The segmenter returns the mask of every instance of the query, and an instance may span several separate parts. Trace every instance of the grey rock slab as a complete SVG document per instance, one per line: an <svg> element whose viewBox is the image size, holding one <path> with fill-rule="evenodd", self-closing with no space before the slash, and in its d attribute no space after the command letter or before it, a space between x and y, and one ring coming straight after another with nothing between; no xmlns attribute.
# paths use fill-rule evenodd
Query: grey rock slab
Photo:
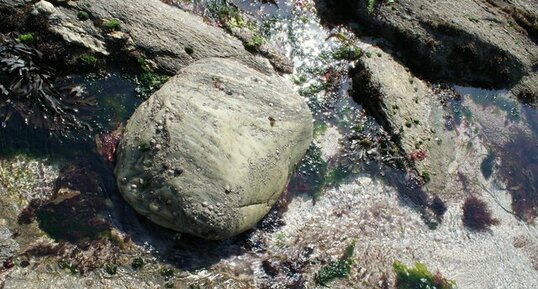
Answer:
<svg viewBox="0 0 538 289"><path fill-rule="evenodd" d="M305 102L287 83L277 76L267 76L234 60L212 58L199 61L187 67L169 81L136 110L126 126L125 133L118 149L116 173L120 191L124 197L138 212L164 227L210 239L221 239L233 236L251 228L267 213L285 187L291 172L307 150L312 138L312 116Z"/></svg>
<svg viewBox="0 0 538 289"><path fill-rule="evenodd" d="M413 74L389 54L376 47L369 47L357 63L357 74L353 77L354 88L359 96L357 100L362 103L365 107L387 131L397 139L403 155L409 159L421 151L425 153L425 159L413 161L414 167L419 175L428 173L431 179L427 186L431 192L442 193L449 179L446 168L453 158L455 133L446 130L444 126L446 113L440 101L436 98L428 85Z"/></svg>
<svg viewBox="0 0 538 289"><path fill-rule="evenodd" d="M88 11L102 34L96 37L105 38L115 34L104 30L104 23L112 19L117 19L120 23L120 31L125 34L126 42L145 53L148 59L155 61L159 67L169 71L174 72L197 60L210 57L233 58L238 60L265 73L269 73L273 71L267 60L256 56L245 50L241 41L229 35L222 29L205 24L202 18L188 13L175 7L166 4L158 0L134 0L130 1L114 0L80 0L72 3L73 7L61 9L71 17L70 23L76 25L81 22L76 18L76 10ZM187 53L186 48L192 49L192 53Z"/></svg>
<svg viewBox="0 0 538 289"><path fill-rule="evenodd" d="M159 68L173 74L189 64L201 59L212 57L231 58L235 59L266 74L275 73L268 60L247 51L240 40L226 33L223 29L206 24L201 17L189 13L157 0L138 0L128 1L112 0L108 1L100 0L91 0L71 1L66 3L50 2L42 0L34 4L33 14L44 16L48 21L48 25L44 28L59 36L67 43L87 49L92 53L104 55L108 55L119 52L124 53L141 52L145 58L152 61ZM119 28L112 31L106 28L106 23L111 20L119 20ZM90 16L89 20L80 20L77 15L80 11L86 11ZM13 8L13 1L3 0L7 3L0 2L1 7Z"/></svg>

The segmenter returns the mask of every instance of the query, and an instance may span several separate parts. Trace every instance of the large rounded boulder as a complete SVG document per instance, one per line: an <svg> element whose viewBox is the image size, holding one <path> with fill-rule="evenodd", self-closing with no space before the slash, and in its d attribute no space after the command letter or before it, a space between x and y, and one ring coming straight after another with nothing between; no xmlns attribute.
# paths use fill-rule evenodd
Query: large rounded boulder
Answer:
<svg viewBox="0 0 538 289"><path fill-rule="evenodd" d="M302 158L312 140L312 117L309 109L302 98L284 81L279 76L263 74L233 60L217 58L200 60L182 70L138 108L129 121L118 149L116 173L121 194L138 212L158 224L175 230L209 239L223 239L236 235L253 227L270 209L284 189L295 166Z"/></svg>

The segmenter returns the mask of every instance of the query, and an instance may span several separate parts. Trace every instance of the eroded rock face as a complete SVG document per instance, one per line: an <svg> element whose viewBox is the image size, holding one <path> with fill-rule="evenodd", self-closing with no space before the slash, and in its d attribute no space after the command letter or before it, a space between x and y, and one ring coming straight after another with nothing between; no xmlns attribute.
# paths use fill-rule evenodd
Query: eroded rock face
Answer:
<svg viewBox="0 0 538 289"><path fill-rule="evenodd" d="M139 107L127 124L124 136L119 146L116 173L120 190L127 201L140 213L158 224L179 231L211 239L221 239L235 235L251 228L266 214L282 192L293 169L305 153L312 138L312 119L310 111L302 99L283 81L277 76L267 76L232 60L213 58L199 61L184 69Z"/></svg>

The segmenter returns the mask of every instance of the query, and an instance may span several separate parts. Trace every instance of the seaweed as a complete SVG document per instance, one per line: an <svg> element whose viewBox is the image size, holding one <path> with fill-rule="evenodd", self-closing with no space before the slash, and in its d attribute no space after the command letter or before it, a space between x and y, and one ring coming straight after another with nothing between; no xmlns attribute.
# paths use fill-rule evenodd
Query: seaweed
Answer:
<svg viewBox="0 0 538 289"><path fill-rule="evenodd" d="M43 53L36 49L8 35L0 34L0 119L4 128L13 115L19 115L26 125L48 130L54 133L66 135L69 129L90 129L90 125L76 117L82 109L95 104L93 99L84 97L84 91L80 86L70 87L56 87L55 82L55 71L51 68L44 64Z"/></svg>
<svg viewBox="0 0 538 289"><path fill-rule="evenodd" d="M236 28L240 28L245 26L246 22L239 11L237 7L231 4L226 0L220 0L216 1L212 1L209 3L208 10L211 15L221 23L219 24L229 30Z"/></svg>
<svg viewBox="0 0 538 289"><path fill-rule="evenodd" d="M393 265L393 268L396 274L396 280L395 287L399 289L429 289L433 288L440 289L452 289L455 285L454 281L446 279L438 272L435 274L431 273L424 264L417 262L414 267L408 267L397 260Z"/></svg>
<svg viewBox="0 0 538 289"><path fill-rule="evenodd" d="M485 202L474 196L469 196L465 201L463 207L463 223L468 227L474 230L484 230L488 228L492 225L495 225L499 223L499 221L491 216L491 212Z"/></svg>
<svg viewBox="0 0 538 289"><path fill-rule="evenodd" d="M133 269L134 270L139 270L143 267L145 263L143 259L141 257L137 257L135 258L134 258L131 264L131 266Z"/></svg>
<svg viewBox="0 0 538 289"><path fill-rule="evenodd" d="M147 60L143 57L138 57L137 60L139 67L140 72L137 78L140 84L138 89L138 93L141 98L145 98L149 97L152 93L161 87L169 78L169 76L155 72L155 71Z"/></svg>
<svg viewBox="0 0 538 289"><path fill-rule="evenodd" d="M344 278L348 276L351 270L351 267L353 263L353 257L355 246L355 241L353 241L346 249L345 253L339 260L335 261L331 261L328 265L324 266L316 273L314 277L314 281L318 284L323 286L327 286L327 284L337 278Z"/></svg>

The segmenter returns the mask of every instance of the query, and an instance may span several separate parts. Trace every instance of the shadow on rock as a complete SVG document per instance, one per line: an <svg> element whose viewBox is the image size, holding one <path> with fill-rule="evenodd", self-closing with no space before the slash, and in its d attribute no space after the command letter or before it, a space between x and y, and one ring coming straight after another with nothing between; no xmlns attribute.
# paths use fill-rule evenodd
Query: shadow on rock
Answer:
<svg viewBox="0 0 538 289"><path fill-rule="evenodd" d="M50 236L58 241L65 241L76 244L86 241L96 240L104 235L111 227L107 219L107 206L99 180L97 173L87 168L73 165L68 165L61 169L59 177L56 181L54 189L51 195L47 200L39 199L32 200L27 208L22 211L18 220L20 224L27 224L31 222L35 219L38 223L40 228Z"/></svg>

